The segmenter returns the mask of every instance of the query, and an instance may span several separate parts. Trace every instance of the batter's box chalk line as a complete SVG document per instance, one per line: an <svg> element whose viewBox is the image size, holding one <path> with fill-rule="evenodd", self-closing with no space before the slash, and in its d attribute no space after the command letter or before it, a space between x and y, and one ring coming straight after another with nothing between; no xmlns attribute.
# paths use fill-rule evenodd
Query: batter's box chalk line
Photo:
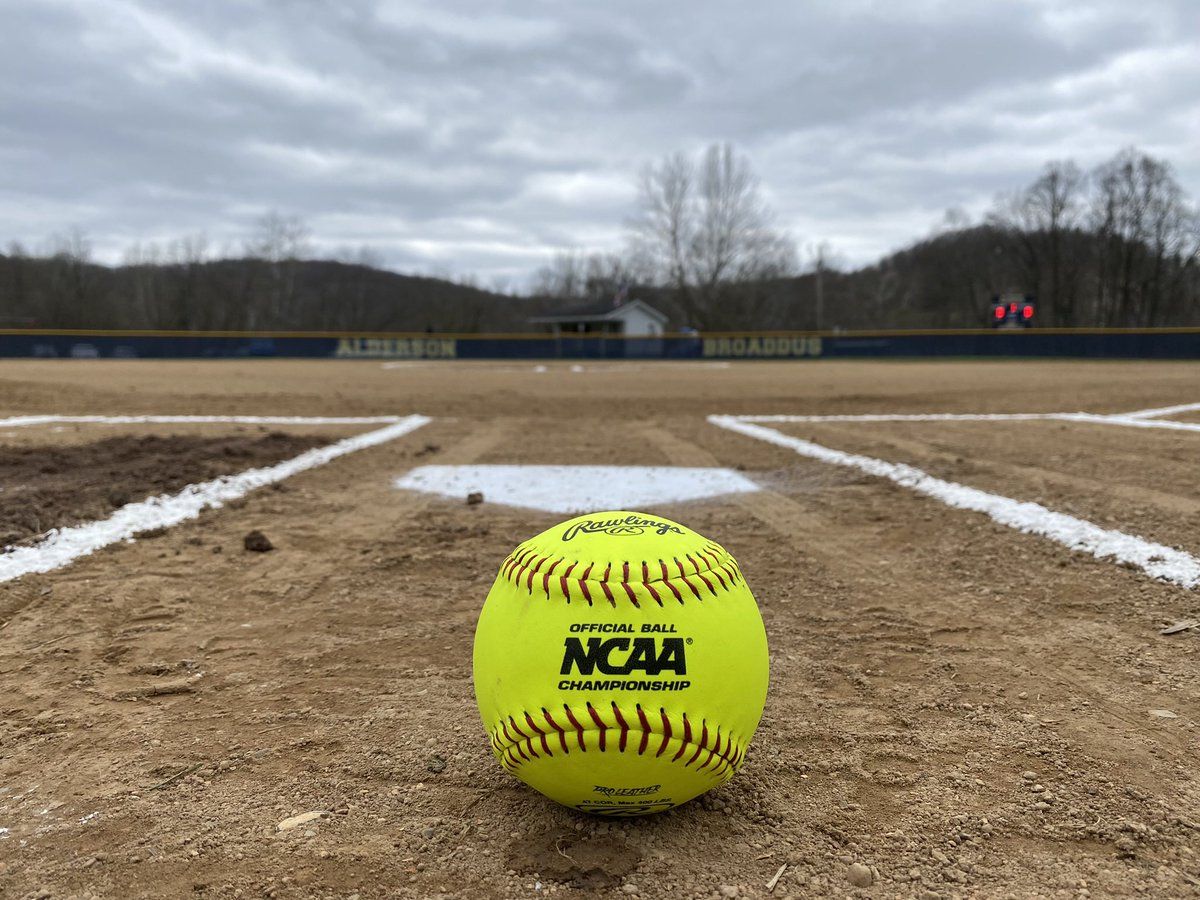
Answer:
<svg viewBox="0 0 1200 900"><path fill-rule="evenodd" d="M1078 412L1048 413L1021 413L977 414L973 413L873 414L777 415L746 415L730 417L739 421L766 424L876 423L987 422L1059 421L1139 428L1200 432L1200 423L1174 421L1160 417L1200 409L1200 404L1186 404L1177 406L1112 415Z"/></svg>
<svg viewBox="0 0 1200 900"><path fill-rule="evenodd" d="M237 474L186 486L176 494L158 496L123 506L106 519L55 530L36 545L7 548L0 555L0 584L30 574L52 571L112 544L132 538L140 532L173 526L197 517L205 509L219 507L254 490L284 480L304 471L324 465L340 457L397 439L427 424L431 419L420 414L404 417L385 417L389 424L382 428L346 438L329 445L312 449L293 458L269 467L250 469ZM196 417L119 417L125 419L164 419L194 421ZM228 421L252 417L200 417L206 420ZM282 424L309 424L311 419L300 422L278 422Z"/></svg>
<svg viewBox="0 0 1200 900"><path fill-rule="evenodd" d="M396 416L370 416L348 417L304 416L203 415L29 415L0 418L0 428L23 427L51 424L96 424L119 425L156 424L251 424L274 425L349 425L398 423L406 417Z"/></svg>
<svg viewBox="0 0 1200 900"><path fill-rule="evenodd" d="M1200 586L1200 560L1185 551L1149 541L1117 530L1103 528L1085 520L1049 509L1037 503L1019 501L935 477L915 467L833 449L762 425L760 421L812 421L804 417L752 417L712 415L707 418L709 422L724 429L795 451L802 456L830 464L861 471L938 500L950 507L983 513L996 522L1026 533L1042 536L1073 550L1089 553L1098 558L1136 566L1154 578L1190 589ZM1130 419L1143 425L1153 424L1148 420Z"/></svg>

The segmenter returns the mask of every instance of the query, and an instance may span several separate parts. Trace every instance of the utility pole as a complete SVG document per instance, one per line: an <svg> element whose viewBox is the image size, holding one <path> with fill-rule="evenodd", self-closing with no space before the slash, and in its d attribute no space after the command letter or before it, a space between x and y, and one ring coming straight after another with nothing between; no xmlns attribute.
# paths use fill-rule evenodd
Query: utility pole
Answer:
<svg viewBox="0 0 1200 900"><path fill-rule="evenodd" d="M816 275L816 330L822 331L824 302L823 279L824 260L822 256L818 256Z"/></svg>
<svg viewBox="0 0 1200 900"><path fill-rule="evenodd" d="M816 330L820 332L823 328L824 312L824 272L828 247L826 242L822 241L813 246L812 252L814 257L815 284L816 304Z"/></svg>

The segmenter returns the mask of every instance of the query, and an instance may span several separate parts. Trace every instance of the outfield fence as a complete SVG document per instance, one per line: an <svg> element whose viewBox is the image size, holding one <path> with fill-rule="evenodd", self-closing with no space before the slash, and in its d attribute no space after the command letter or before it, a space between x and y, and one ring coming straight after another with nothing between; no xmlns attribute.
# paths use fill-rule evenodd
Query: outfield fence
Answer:
<svg viewBox="0 0 1200 900"><path fill-rule="evenodd" d="M129 359L146 358L311 358L400 360L489 359L712 359L758 359L987 357L1200 359L1200 328L1171 329L1072 329L815 332L748 332L625 337L609 335L491 334L386 334L6 330L0 331L0 358L105 358Z"/></svg>

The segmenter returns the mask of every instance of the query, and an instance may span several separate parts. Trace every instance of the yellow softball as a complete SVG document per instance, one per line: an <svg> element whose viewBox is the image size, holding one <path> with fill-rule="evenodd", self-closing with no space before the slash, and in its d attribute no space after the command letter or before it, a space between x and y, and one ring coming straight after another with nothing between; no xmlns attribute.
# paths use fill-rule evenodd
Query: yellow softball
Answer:
<svg viewBox="0 0 1200 900"><path fill-rule="evenodd" d="M474 644L474 680L478 706L495 755L505 770L559 803L587 812L611 815L640 815L669 809L729 780L741 765L763 710L768 682L768 648L760 612L736 562L720 545L663 517L616 510L576 517L520 544L504 562L482 609Z"/></svg>

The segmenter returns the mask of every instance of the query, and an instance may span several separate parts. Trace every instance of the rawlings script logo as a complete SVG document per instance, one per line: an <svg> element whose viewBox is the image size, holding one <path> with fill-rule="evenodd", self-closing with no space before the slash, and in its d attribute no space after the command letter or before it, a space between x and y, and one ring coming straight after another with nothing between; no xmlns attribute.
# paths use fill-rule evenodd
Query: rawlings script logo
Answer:
<svg viewBox="0 0 1200 900"><path fill-rule="evenodd" d="M631 515L621 519L596 520L588 519L575 523L562 534L562 541L567 542L580 534L604 533L612 535L640 535L651 529L661 536L671 532L681 535L685 532L681 528L666 522Z"/></svg>
<svg viewBox="0 0 1200 900"><path fill-rule="evenodd" d="M653 677L669 671L677 675L687 675L684 638L662 638L660 648L654 638L588 638L586 651L580 638L569 637L565 639L564 654L560 674L569 676L574 668L580 675L591 676L596 671L608 675L629 675L637 671Z"/></svg>

